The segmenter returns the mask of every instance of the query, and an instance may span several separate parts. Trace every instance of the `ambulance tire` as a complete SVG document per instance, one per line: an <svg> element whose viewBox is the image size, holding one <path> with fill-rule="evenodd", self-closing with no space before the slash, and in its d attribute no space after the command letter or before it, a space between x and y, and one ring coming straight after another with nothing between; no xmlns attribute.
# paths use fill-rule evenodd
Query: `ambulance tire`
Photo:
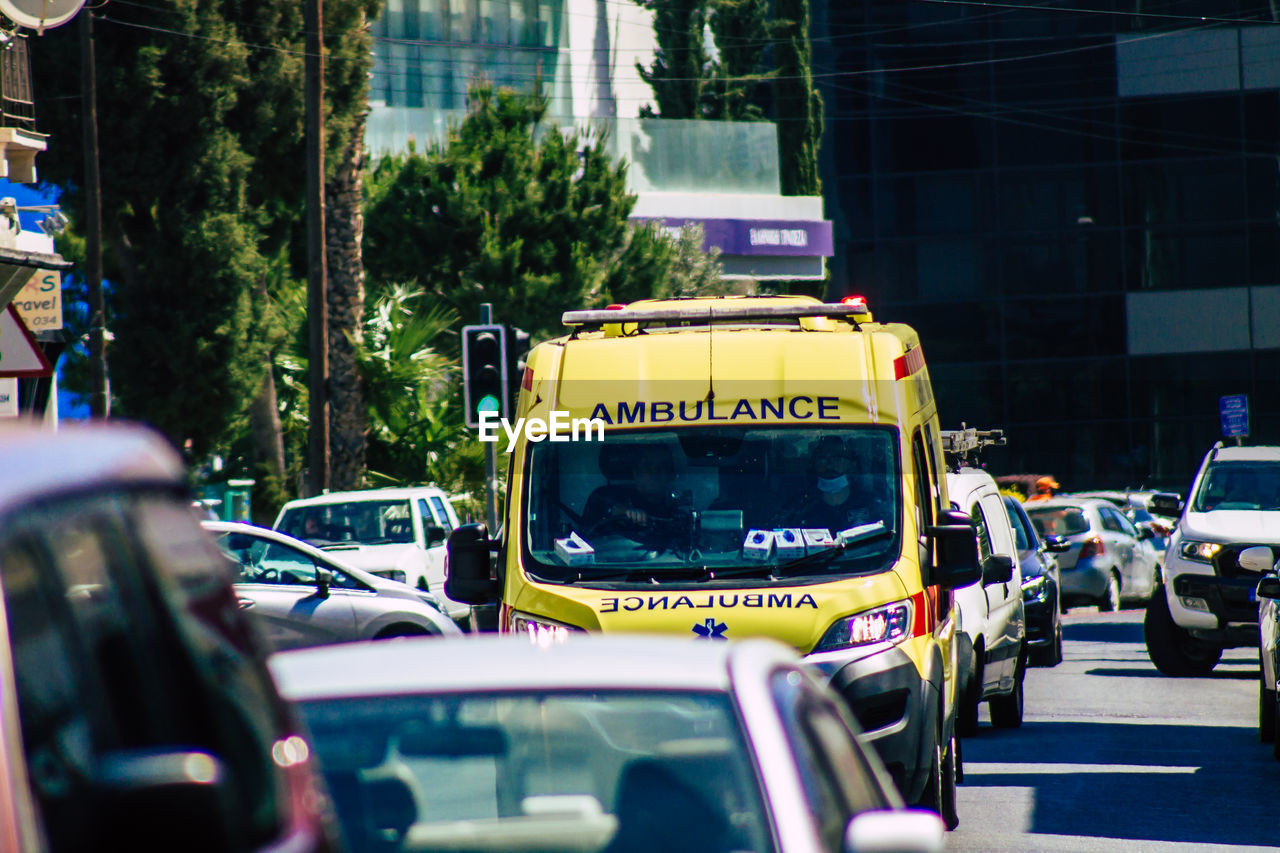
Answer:
<svg viewBox="0 0 1280 853"><path fill-rule="evenodd" d="M941 741L941 725L939 725L934 750L934 756L929 778L919 807L936 812L942 818L947 830L953 830L959 826L956 787L956 736L952 736L949 746L944 752L944 745Z"/></svg>

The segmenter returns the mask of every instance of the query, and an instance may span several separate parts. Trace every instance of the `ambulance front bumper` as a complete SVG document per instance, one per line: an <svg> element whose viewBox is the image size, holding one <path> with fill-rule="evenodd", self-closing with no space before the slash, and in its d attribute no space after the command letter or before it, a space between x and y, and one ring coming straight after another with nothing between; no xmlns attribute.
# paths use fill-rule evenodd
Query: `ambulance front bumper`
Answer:
<svg viewBox="0 0 1280 853"><path fill-rule="evenodd" d="M834 689L845 699L858 721L868 741L874 745L905 799L912 804L920 799L931 771L934 747L931 728L926 723L937 719L938 696L936 688L923 678L915 663L898 646L886 646L867 654L865 649L850 650L846 653L825 653L809 656L806 661L825 675Z"/></svg>

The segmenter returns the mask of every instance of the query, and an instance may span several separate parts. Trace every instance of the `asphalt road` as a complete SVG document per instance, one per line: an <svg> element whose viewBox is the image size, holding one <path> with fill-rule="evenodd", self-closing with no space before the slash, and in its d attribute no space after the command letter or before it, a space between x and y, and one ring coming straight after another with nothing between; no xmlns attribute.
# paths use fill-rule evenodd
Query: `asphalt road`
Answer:
<svg viewBox="0 0 1280 853"><path fill-rule="evenodd" d="M1072 610L1065 619L1064 662L1053 669L1034 668L1027 671L1025 723L1017 730L991 729L984 705L980 733L962 742L965 778L959 789L960 828L948 835L947 850L992 853L999 851L1123 851L1128 852L1280 850L1280 764L1257 738L1257 652L1252 649L1229 650L1210 678L1178 679L1163 677L1151 666L1143 642L1141 609L1106 615L1092 609Z"/></svg>

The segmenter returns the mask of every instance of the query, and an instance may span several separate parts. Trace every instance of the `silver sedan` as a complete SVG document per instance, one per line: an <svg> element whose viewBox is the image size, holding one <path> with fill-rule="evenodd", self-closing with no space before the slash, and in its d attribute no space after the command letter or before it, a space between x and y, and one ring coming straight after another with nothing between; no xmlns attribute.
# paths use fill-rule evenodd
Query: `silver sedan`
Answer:
<svg viewBox="0 0 1280 853"><path fill-rule="evenodd" d="M874 750L860 744L844 702L787 647L767 639L718 642L641 635L604 636L581 633L566 637L476 636L450 642L408 640L387 646L353 644L274 655L270 666L284 696L297 702L307 721L336 811L353 853L384 851L643 853L817 853L821 851L940 851L944 824L933 812L907 810Z"/></svg>
<svg viewBox="0 0 1280 853"><path fill-rule="evenodd" d="M213 535L222 552L236 564L235 590L241 607L257 616L274 648L279 650L356 640L422 635L456 635L462 633L455 623L442 613L432 594L388 580L335 560L325 552L292 537L264 528L236 522L202 521L203 528Z"/></svg>

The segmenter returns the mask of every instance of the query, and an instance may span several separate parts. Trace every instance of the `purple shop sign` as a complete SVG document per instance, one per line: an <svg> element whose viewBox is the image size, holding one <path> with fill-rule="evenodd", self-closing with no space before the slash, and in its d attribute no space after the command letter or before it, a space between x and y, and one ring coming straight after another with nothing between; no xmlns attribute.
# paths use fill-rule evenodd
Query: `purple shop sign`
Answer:
<svg viewBox="0 0 1280 853"><path fill-rule="evenodd" d="M668 231L676 232L686 224L701 224L704 230L704 250L713 247L719 248L726 255L816 256L830 257L834 254L832 223L826 220L813 221L779 220L654 218L644 217L635 221L659 221Z"/></svg>

